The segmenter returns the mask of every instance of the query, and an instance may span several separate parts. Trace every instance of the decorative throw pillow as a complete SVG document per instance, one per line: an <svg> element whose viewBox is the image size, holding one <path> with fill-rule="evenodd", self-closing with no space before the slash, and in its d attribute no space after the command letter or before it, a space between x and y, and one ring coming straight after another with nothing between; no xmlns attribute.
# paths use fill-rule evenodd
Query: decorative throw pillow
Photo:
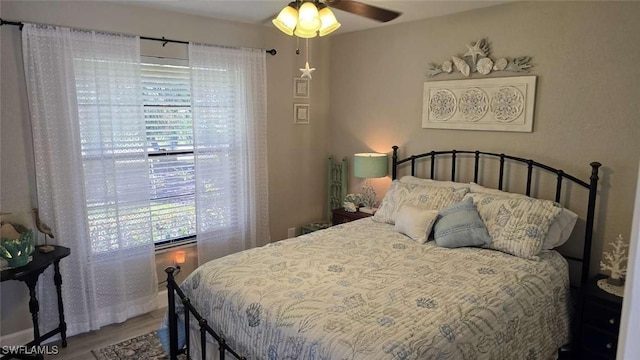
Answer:
<svg viewBox="0 0 640 360"><path fill-rule="evenodd" d="M426 243L430 233L438 215L438 210L426 210L410 205L404 205L399 209L395 223L395 231L399 232L408 236L415 241L421 244Z"/></svg>
<svg viewBox="0 0 640 360"><path fill-rule="evenodd" d="M420 178L409 175L401 177L399 182L407 184L412 184L424 186L445 187L449 187L458 189L463 188L469 189L471 184L451 181L444 181L429 179Z"/></svg>
<svg viewBox="0 0 640 360"><path fill-rule="evenodd" d="M397 180L393 180L390 187L384 196L380 206L372 218L374 221L392 224L394 224L397 212L400 207L405 201L410 191L416 185L410 185L401 183Z"/></svg>
<svg viewBox="0 0 640 360"><path fill-rule="evenodd" d="M543 242L543 250L549 250L563 245L570 237L577 221L578 215L570 210L565 208L564 207L556 220L550 225L549 230ZM528 196L521 194L507 192L496 189L487 188L472 182L470 185L470 193L481 193L503 197L516 198L520 197L529 198Z"/></svg>
<svg viewBox="0 0 640 360"><path fill-rule="evenodd" d="M439 211L438 218L434 226L434 238L437 245L442 247L453 248L469 246L486 246L490 244L491 240L485 225L477 211L472 198L466 197L462 201L451 205Z"/></svg>
<svg viewBox="0 0 640 360"><path fill-rule="evenodd" d="M486 226L492 241L489 248L505 252L520 257L528 259L537 259L537 255L542 249L544 240L551 224L561 212L562 207L555 202L524 197L509 198L477 193L469 193L468 197L472 198L482 219Z"/></svg>
<svg viewBox="0 0 640 360"><path fill-rule="evenodd" d="M469 190L465 188L458 189L447 187L422 186L413 184L407 184L394 180L389 190L383 199L380 207L372 219L379 222L385 222L391 224L395 224L398 211L402 205L409 204L422 209L431 210L439 210L449 205L460 201Z"/></svg>

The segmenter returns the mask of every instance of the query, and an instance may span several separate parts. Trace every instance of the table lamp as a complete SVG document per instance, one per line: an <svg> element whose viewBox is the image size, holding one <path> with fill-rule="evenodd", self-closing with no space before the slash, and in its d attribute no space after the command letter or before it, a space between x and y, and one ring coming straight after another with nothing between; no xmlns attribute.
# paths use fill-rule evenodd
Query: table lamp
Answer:
<svg viewBox="0 0 640 360"><path fill-rule="evenodd" d="M375 191L371 185L369 179L374 178L379 178L387 176L388 169L387 162L387 154L375 153L358 153L354 155L354 176L360 178L364 178L366 179L362 185L362 194L364 207L359 209L359 211L372 214L378 209L374 208L376 202L376 195Z"/></svg>

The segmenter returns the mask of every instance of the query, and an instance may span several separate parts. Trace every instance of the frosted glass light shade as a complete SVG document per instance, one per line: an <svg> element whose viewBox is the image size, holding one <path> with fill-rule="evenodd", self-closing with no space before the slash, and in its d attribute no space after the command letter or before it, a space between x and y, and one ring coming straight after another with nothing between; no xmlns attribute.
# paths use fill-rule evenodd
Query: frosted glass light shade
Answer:
<svg viewBox="0 0 640 360"><path fill-rule="evenodd" d="M319 30L319 36L324 36L329 34L338 29L341 25L337 20L335 16L331 10L326 5L322 4L323 6L319 11L319 16L322 24Z"/></svg>
<svg viewBox="0 0 640 360"><path fill-rule="evenodd" d="M322 24L320 19L316 5L312 2L304 2L300 7L298 14L298 21L296 30L300 29L301 31L306 33L310 32L314 32L319 30Z"/></svg>
<svg viewBox="0 0 640 360"><path fill-rule="evenodd" d="M386 154L374 153L358 153L354 155L354 176L360 178L376 178L385 177L388 171L387 162L388 158Z"/></svg>
<svg viewBox="0 0 640 360"><path fill-rule="evenodd" d="M271 22L281 31L290 36L295 35L302 38L313 38L319 35L325 36L337 30L341 25L337 20L334 14L325 4L308 0L289 3Z"/></svg>
<svg viewBox="0 0 640 360"><path fill-rule="evenodd" d="M317 36L317 31L305 31L297 27L294 32L294 35L301 38L313 38Z"/></svg>
<svg viewBox="0 0 640 360"><path fill-rule="evenodd" d="M289 5L282 9L277 18L272 20L272 23L280 30L286 34L292 36L298 20L298 12L295 7L292 7L290 3Z"/></svg>

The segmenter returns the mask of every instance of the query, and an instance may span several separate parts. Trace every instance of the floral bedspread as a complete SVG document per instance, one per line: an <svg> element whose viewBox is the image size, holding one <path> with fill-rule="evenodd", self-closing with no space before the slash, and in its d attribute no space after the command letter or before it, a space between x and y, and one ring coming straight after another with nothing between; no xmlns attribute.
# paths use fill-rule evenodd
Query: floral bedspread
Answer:
<svg viewBox="0 0 640 360"><path fill-rule="evenodd" d="M569 324L569 281L566 261L555 251L543 253L539 261L527 260L493 250L473 248L449 249L436 247L433 241L421 245L394 231L393 226L364 219L235 254L205 264L192 273L181 286L194 305L218 333L223 333L232 348L250 359L548 359L562 345L568 342Z"/></svg>

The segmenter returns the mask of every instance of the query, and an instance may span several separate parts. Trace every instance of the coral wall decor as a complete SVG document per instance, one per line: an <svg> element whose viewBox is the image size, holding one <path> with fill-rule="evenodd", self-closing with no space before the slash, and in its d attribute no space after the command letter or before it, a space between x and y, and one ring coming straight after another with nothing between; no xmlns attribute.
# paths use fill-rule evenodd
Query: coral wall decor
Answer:
<svg viewBox="0 0 640 360"><path fill-rule="evenodd" d="M451 73L457 71L468 77L471 73L476 72L483 75L487 75L492 72L502 71L513 72L527 72L532 65L530 63L531 57L527 56L512 58L500 58L494 61L490 56L490 46L487 39L482 39L472 44L466 45L468 51L463 55L453 55L450 60L445 60L442 64L430 63L427 72L427 77L432 77L444 73Z"/></svg>
<svg viewBox="0 0 640 360"><path fill-rule="evenodd" d="M534 130L532 126L535 95L536 77L532 76L516 77L424 82L422 128L477 130L528 132Z"/></svg>

